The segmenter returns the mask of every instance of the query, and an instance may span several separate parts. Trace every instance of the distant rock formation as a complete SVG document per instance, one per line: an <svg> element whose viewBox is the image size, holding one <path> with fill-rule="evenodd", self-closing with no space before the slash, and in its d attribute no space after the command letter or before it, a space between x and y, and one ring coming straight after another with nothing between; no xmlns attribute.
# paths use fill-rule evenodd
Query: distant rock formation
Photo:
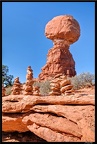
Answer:
<svg viewBox="0 0 97 144"><path fill-rule="evenodd" d="M52 40L54 45L48 52L47 57L47 61L45 66L43 68L42 66L42 71L39 75L38 77L40 80L44 80L49 79L54 76L58 74L64 74L70 76L68 77L74 76L76 75L75 66L75 61L73 59L72 55L69 50L69 46L78 40L80 36L80 27L78 23L72 16L68 15L61 15L63 16L58 16L53 18L52 20L48 22L45 28L45 33L46 37Z"/></svg>
<svg viewBox="0 0 97 144"><path fill-rule="evenodd" d="M12 90L11 95L17 95L21 94L21 84L19 80L19 77L16 77L14 81L14 83L11 90L11 92Z"/></svg>

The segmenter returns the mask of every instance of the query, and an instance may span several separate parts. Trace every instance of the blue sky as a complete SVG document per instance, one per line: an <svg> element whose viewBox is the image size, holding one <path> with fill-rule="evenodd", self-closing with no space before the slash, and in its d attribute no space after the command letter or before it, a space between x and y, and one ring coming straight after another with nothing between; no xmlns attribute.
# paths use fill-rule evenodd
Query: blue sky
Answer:
<svg viewBox="0 0 97 144"><path fill-rule="evenodd" d="M8 66L9 68L9 74L13 74L14 78L18 76L20 78L20 82L25 82L26 80L26 72L27 68L30 64L31 68L32 66L34 78L38 77L38 76L41 71L41 69L46 63L47 54L49 49L53 47L53 44L51 40L46 38L44 33L46 24L54 17L59 15L63 15L67 14L71 15L79 22L81 30L81 34L79 40L70 46L70 51L72 54L75 61L75 66L77 74L77 75L83 72L89 72L94 74L95 72L95 3L93 2L3 2L2 5L2 62L3 64Z"/></svg>

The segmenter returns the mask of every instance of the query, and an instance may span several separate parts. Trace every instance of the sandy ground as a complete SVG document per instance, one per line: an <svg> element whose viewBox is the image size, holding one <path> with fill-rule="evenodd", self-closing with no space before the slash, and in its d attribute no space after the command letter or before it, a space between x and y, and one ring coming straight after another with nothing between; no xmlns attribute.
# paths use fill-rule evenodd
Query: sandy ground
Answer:
<svg viewBox="0 0 97 144"><path fill-rule="evenodd" d="M46 142L46 141L40 138L31 132L30 131L28 132L21 133L15 132L11 133L7 132L6 134L6 132L2 132L2 142ZM79 94L84 96L85 95L95 95L95 86L92 86L94 87L80 89L75 91L76 94Z"/></svg>
<svg viewBox="0 0 97 144"><path fill-rule="evenodd" d="M95 86L93 86L89 88L84 88L77 90L75 90L75 93L81 94L85 95L83 94L88 95L95 95Z"/></svg>

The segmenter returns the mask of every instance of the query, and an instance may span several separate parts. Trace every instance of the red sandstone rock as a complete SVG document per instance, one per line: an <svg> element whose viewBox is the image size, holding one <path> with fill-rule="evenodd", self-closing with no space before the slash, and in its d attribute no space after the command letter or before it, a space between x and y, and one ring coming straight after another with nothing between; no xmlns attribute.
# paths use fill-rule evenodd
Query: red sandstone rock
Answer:
<svg viewBox="0 0 97 144"><path fill-rule="evenodd" d="M21 86L21 84L19 80L19 77L16 77L14 81L13 88L12 86L11 92L12 90L11 94L13 95L17 95L21 94L21 89L22 91Z"/></svg>
<svg viewBox="0 0 97 144"><path fill-rule="evenodd" d="M49 114L42 114L37 113L33 114L30 114L28 117L29 120L39 125L44 126L56 131L62 132L73 135L80 138L82 137L81 130L78 126L78 125L70 121L65 118L54 116L53 116Z"/></svg>
<svg viewBox="0 0 97 144"><path fill-rule="evenodd" d="M63 39L70 43L71 44L77 41L80 35L80 27L78 23L72 16L68 15L60 15L62 16L57 16L52 19L52 20L47 23L45 30L45 34L47 38L54 40L55 38L59 39Z"/></svg>
<svg viewBox="0 0 97 144"><path fill-rule="evenodd" d="M26 81L26 82L23 87L23 94L26 95L32 95L33 94L32 90L33 92L33 82L34 84L33 77L33 69L32 71L31 66L28 66L27 70Z"/></svg>
<svg viewBox="0 0 97 144"><path fill-rule="evenodd" d="M68 105L46 105L48 106L44 105L35 105L37 106L33 106L32 109L33 111L37 112L41 113L40 112L44 113L48 113L50 112L55 114L59 116L65 117L71 121L76 123L80 125L79 122L79 121L83 119L83 114L85 115L89 115L87 114L91 115L92 121L91 119L92 123L94 121L93 117L94 119L94 106L86 105L81 106L79 105L74 106Z"/></svg>
<svg viewBox="0 0 97 144"><path fill-rule="evenodd" d="M33 86L33 95L36 96L40 96L40 91L38 86Z"/></svg>
<svg viewBox="0 0 97 144"><path fill-rule="evenodd" d="M55 142L59 141L63 142L70 141L70 142L75 141L73 142L81 141L94 142L95 137L94 136L95 131L94 128L94 114L95 116L94 111L95 111L94 106L94 96L85 96L77 95L65 97L63 96L39 96L34 96L14 95L10 95L6 97L2 97L2 131L7 131L5 132L14 131L24 132L29 130L36 134L38 136L42 138L47 141L55 141Z"/></svg>
<svg viewBox="0 0 97 144"><path fill-rule="evenodd" d="M51 92L49 92L49 95L60 95L61 94L60 91L60 84L58 80L56 81L52 80L50 84L51 90Z"/></svg>
<svg viewBox="0 0 97 144"><path fill-rule="evenodd" d="M2 131L8 132L12 132L16 131L20 132L24 132L28 131L27 125L25 125L22 121L22 120L24 116L20 114L9 114L7 115L3 115L2 118Z"/></svg>
<svg viewBox="0 0 97 144"><path fill-rule="evenodd" d="M34 123L33 125L28 125L27 128L32 132L42 138L49 142L69 142L76 141L76 142L81 140L77 137L75 137L71 135L58 132L54 131L49 128L38 125Z"/></svg>
<svg viewBox="0 0 97 144"><path fill-rule="evenodd" d="M90 95L86 96L72 95L71 95L67 97L61 96L44 96L46 97L42 96L33 96L33 97L28 95L24 97L24 95L10 95L6 97L2 97L2 112L4 113L8 113L10 110L10 113L19 112L28 112L30 111L30 107L31 109L34 105L42 103L43 104L47 104L62 105L67 105L65 104L70 105L70 104L73 105L88 105L86 104L90 105L88 104L93 105L95 105L95 101L94 96L88 96Z"/></svg>
<svg viewBox="0 0 97 144"><path fill-rule="evenodd" d="M63 87L67 85L71 84L70 80L66 79L63 79L60 83L61 87Z"/></svg>
<svg viewBox="0 0 97 144"><path fill-rule="evenodd" d="M66 86L61 88L61 92L63 93L67 90L69 90L74 86L70 85L68 85Z"/></svg>
<svg viewBox="0 0 97 144"><path fill-rule="evenodd" d="M47 24L45 28L45 33L46 37L52 40L53 40L53 44L54 44L53 48L50 49L47 56L47 61L46 65L42 68L42 72L39 75L39 79L42 80L49 79L57 75L57 74L62 75L62 74L66 75L70 77L76 75L75 66L75 61L73 59L72 55L69 51L69 45L75 42L79 39L80 33L80 27L78 23L72 16L68 15L61 15L63 16L58 16L54 18L50 21Z"/></svg>
<svg viewBox="0 0 97 144"><path fill-rule="evenodd" d="M70 79L67 78L67 76L62 76L56 75L58 76L54 76L57 78L51 80L50 82L50 86L51 92L49 92L49 95L62 95L60 94L65 95L70 95L74 94L73 91L73 85L72 87Z"/></svg>

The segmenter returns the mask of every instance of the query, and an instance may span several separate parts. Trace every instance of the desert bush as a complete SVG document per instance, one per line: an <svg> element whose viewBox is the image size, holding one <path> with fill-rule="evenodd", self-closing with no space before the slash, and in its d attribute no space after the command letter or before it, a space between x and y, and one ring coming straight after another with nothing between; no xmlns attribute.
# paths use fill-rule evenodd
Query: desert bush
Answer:
<svg viewBox="0 0 97 144"><path fill-rule="evenodd" d="M74 89L84 88L85 87L89 87L95 85L95 75L94 74L90 74L88 71L87 73L83 73L77 76L75 76L71 78L70 79Z"/></svg>
<svg viewBox="0 0 97 144"><path fill-rule="evenodd" d="M49 95L50 89L50 81L47 80L43 82L36 82L32 85L37 86L41 87L40 88L40 94L43 95Z"/></svg>
<svg viewBox="0 0 97 144"><path fill-rule="evenodd" d="M11 94L11 90L12 86L8 86L7 88L6 86L6 95L10 95Z"/></svg>

